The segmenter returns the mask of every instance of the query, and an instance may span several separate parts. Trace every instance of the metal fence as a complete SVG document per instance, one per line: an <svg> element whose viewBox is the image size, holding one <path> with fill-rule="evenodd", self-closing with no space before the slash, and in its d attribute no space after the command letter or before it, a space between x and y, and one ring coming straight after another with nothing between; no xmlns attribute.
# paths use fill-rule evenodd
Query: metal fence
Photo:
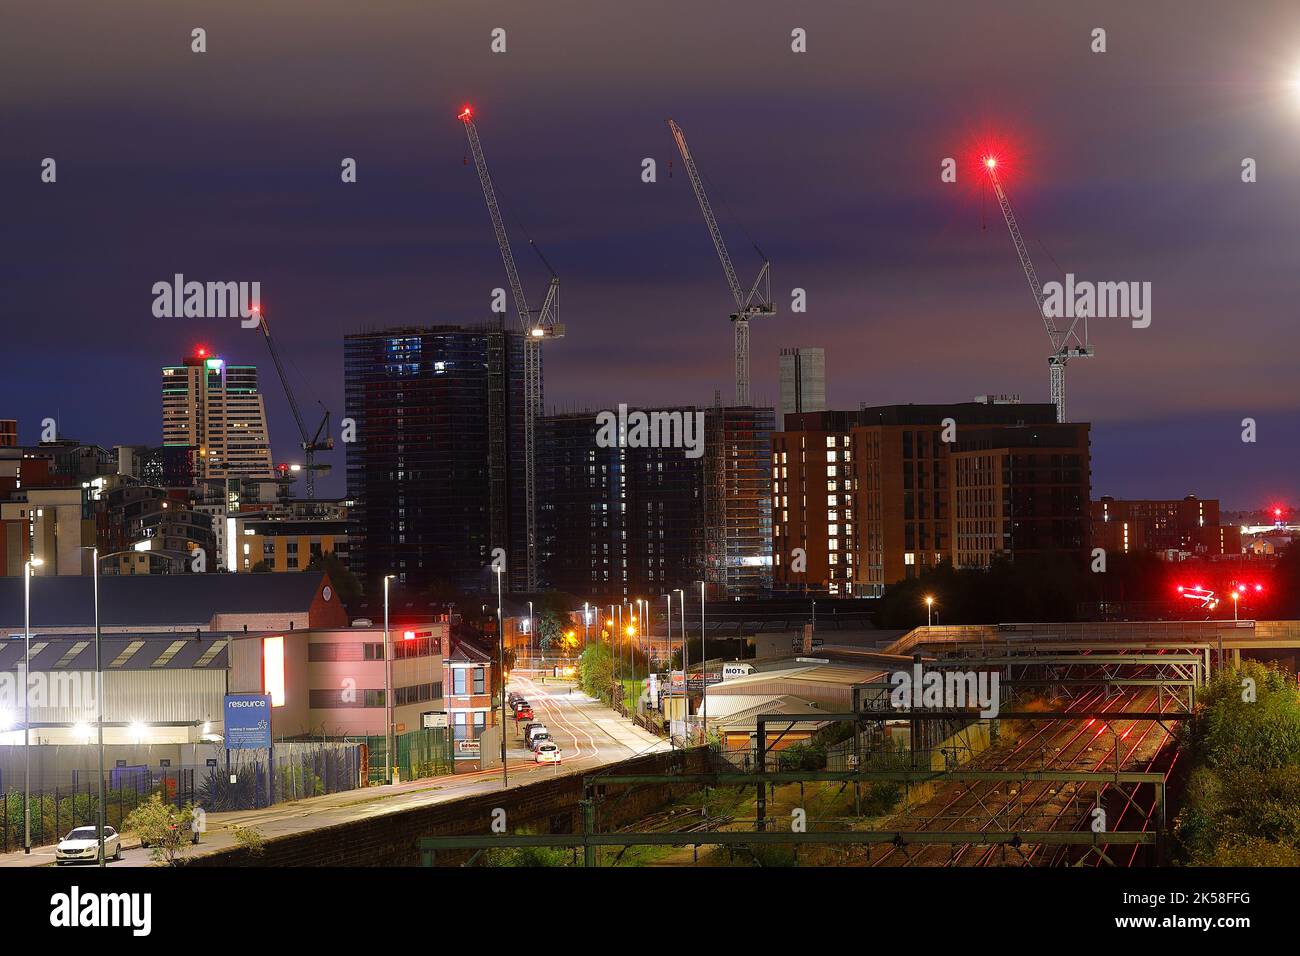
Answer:
<svg viewBox="0 0 1300 956"><path fill-rule="evenodd" d="M121 831L134 808L156 796L179 809L192 804L208 813L254 809L303 798L356 789L360 784L362 757L360 745L328 742L276 743L273 764L268 767L265 751L229 751L229 764L222 758L208 759L204 764L162 768L143 766L114 767L105 774L104 823ZM31 845L42 846L57 842L73 828L97 823L99 800L97 773L69 771L50 787L47 773L45 789L30 793ZM3 797L3 813L0 817L0 853L24 847L24 792L10 783Z"/></svg>
<svg viewBox="0 0 1300 956"><path fill-rule="evenodd" d="M398 735L395 739L395 764L403 781L454 773L453 728L427 728ZM385 785L386 739L382 736L347 738L365 746L368 755L365 770L368 785Z"/></svg>

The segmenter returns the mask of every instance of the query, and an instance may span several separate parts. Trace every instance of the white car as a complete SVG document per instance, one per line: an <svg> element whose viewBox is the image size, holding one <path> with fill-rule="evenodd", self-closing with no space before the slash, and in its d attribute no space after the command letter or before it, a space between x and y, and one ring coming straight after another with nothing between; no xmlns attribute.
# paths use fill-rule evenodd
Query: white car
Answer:
<svg viewBox="0 0 1300 956"><path fill-rule="evenodd" d="M56 847L56 865L61 865L65 862L97 862L96 826L74 828ZM113 827L104 826L104 854L106 859L121 860L121 837Z"/></svg>
<svg viewBox="0 0 1300 956"><path fill-rule="evenodd" d="M545 741L538 745L535 751L535 762L540 763L550 762L558 764L562 762L562 757L560 749L557 745L550 741Z"/></svg>

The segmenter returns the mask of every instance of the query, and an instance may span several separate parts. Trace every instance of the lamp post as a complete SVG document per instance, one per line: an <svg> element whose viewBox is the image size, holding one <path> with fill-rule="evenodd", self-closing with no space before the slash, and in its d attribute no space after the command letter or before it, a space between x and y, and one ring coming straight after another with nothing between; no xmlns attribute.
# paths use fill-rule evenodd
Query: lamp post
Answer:
<svg viewBox="0 0 1300 956"><path fill-rule="evenodd" d="M99 611L99 584L98 547L83 547L78 550L90 550L92 554L92 562L95 640L97 729L98 769L97 854L97 865L101 867L106 866L104 840L105 814L104 749L103 733L104 705L102 656L102 638Z"/></svg>
<svg viewBox="0 0 1300 956"><path fill-rule="evenodd" d="M934 597L928 594L925 598L925 602L927 610L927 627L932 626L932 608L934 601Z"/></svg>
<svg viewBox="0 0 1300 956"><path fill-rule="evenodd" d="M32 576L32 569L43 564L43 559L31 557L24 564L25 645L23 677L24 719L24 854L31 854L30 817L30 695L30 677L29 673L31 632L30 623L30 580Z"/></svg>
<svg viewBox="0 0 1300 956"><path fill-rule="evenodd" d="M393 726L392 715L392 701L389 626L389 583L396 575L384 575L384 667L385 689L385 779L387 783L392 783L393 748L394 744L392 733Z"/></svg>
<svg viewBox="0 0 1300 956"><path fill-rule="evenodd" d="M508 779L506 737L506 679L504 653L503 602L502 568L496 568L498 595L497 622L498 626L500 677L500 710L501 714L500 733L500 751L502 770L502 783L503 789L508 787Z"/></svg>
<svg viewBox="0 0 1300 956"><path fill-rule="evenodd" d="M584 612L583 616L584 630L583 648L585 653L589 638L588 632L589 626L590 615L589 613L588 602L584 602Z"/></svg>
<svg viewBox="0 0 1300 956"><path fill-rule="evenodd" d="M680 595L680 612L682 643L683 697L683 717L684 735L689 732L689 699L688 666L688 650L686 625L685 594L684 589L678 588L674 591Z"/></svg>
<svg viewBox="0 0 1300 956"><path fill-rule="evenodd" d="M701 655L702 677L702 707L701 711L702 723L702 734L703 742L707 743L707 657L705 641L705 581L700 580L701 604Z"/></svg>
<svg viewBox="0 0 1300 956"><path fill-rule="evenodd" d="M530 664L534 655L533 647L534 633L534 608L532 600L528 601L529 611L529 615L527 619L527 628L529 639L529 644Z"/></svg>

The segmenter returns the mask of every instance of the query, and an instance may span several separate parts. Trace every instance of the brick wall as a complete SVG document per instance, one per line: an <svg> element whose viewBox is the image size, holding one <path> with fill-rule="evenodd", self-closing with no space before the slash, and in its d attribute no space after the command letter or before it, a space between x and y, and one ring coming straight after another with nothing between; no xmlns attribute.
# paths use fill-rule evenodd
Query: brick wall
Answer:
<svg viewBox="0 0 1300 956"><path fill-rule="evenodd" d="M190 866L419 866L418 840L426 836L489 833L493 809L504 808L509 832L561 833L581 831L582 774L574 774L510 789L505 794L485 794L439 804L408 809L266 841L264 854L254 861L241 849L224 850L193 858ZM693 788L688 786L640 785L620 801L626 787L608 786L597 823L601 832L623 826ZM707 752L695 749L687 755L673 752L647 755L602 768L601 772L616 774L686 772L707 772ZM446 855L439 864L455 864L469 854Z"/></svg>

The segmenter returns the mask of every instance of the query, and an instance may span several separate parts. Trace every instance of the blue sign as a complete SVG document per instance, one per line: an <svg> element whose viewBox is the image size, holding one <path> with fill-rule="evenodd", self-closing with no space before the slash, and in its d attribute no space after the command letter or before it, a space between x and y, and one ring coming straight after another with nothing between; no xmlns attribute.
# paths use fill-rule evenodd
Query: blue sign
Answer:
<svg viewBox="0 0 1300 956"><path fill-rule="evenodd" d="M269 749L272 743L271 728L271 696L261 694L231 694L225 696L224 720L225 748L230 749Z"/></svg>

